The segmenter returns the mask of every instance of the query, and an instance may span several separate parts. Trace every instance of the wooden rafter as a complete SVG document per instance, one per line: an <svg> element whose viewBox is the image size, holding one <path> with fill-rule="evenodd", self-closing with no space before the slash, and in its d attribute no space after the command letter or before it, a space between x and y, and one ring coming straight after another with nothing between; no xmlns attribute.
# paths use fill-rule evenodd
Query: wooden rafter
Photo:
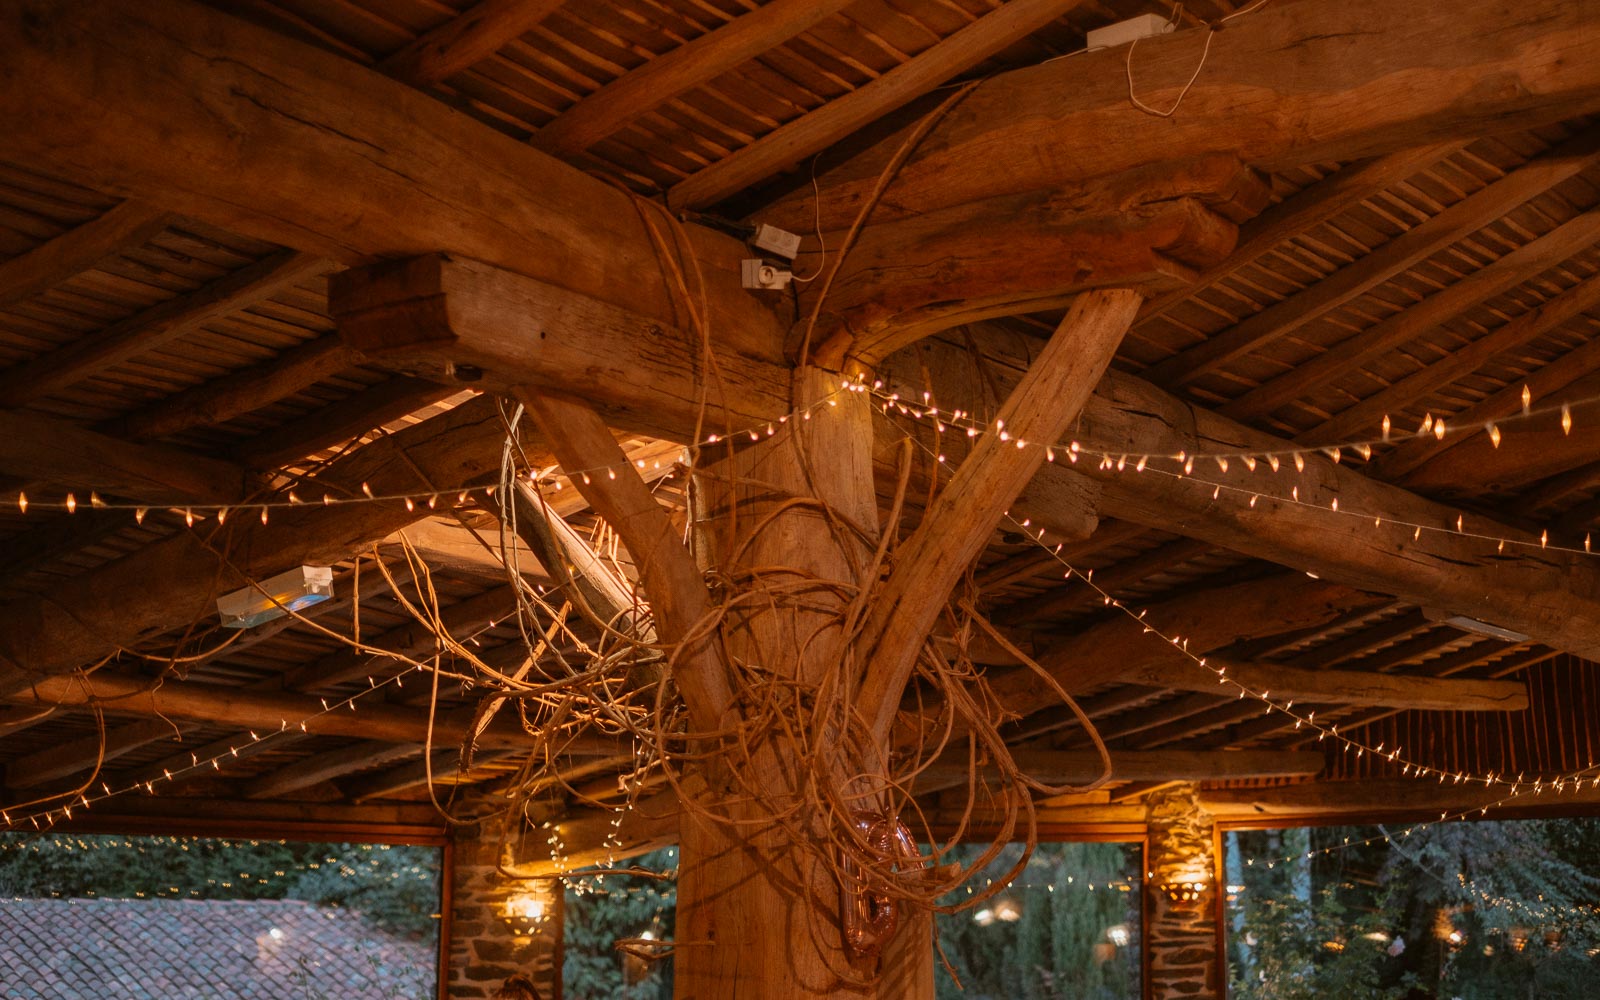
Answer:
<svg viewBox="0 0 1600 1000"><path fill-rule="evenodd" d="M579 101L531 137L533 145L557 156L569 156L582 152L637 117L672 100L801 33L850 5L855 0L776 0L734 18L727 23L644 63Z"/></svg>
<svg viewBox="0 0 1600 1000"><path fill-rule="evenodd" d="M310 255L283 251L218 279L189 294L172 298L30 361L0 371L0 394L14 406L47 396L194 331L209 322L251 306L324 271L328 266L325 261Z"/></svg>
<svg viewBox="0 0 1600 1000"><path fill-rule="evenodd" d="M1240 227L1239 243L1227 258L1201 273L1184 286L1148 300L1140 311L1140 324L1156 318L1282 244L1458 152L1465 144L1453 142L1402 150L1351 165L1272 206Z"/></svg>
<svg viewBox="0 0 1600 1000"><path fill-rule="evenodd" d="M1178 388L1204 376L1247 353L1271 343L1347 303L1444 248L1483 228L1515 207L1573 176L1600 158L1600 130L1591 130L1538 158L1426 220L1322 280L1151 368L1145 377L1166 388ZM1264 409L1239 401L1230 412L1236 416L1253 416Z"/></svg>
<svg viewBox="0 0 1600 1000"><path fill-rule="evenodd" d="M161 438L195 427L215 425L269 405L361 363L358 354L334 334L330 333L284 352L267 361L199 385L146 406L99 429L107 433L134 440Z"/></svg>
<svg viewBox="0 0 1600 1000"><path fill-rule="evenodd" d="M471 720L464 715L432 719L426 709L387 705L375 700L352 711L325 712L322 699L298 694L257 692L246 695L209 685L169 681L156 687L143 680L99 674L87 679L50 678L36 681L26 692L10 696L13 703L35 706L101 704L107 710L155 718L169 717L252 728L265 735L305 723L304 733L423 744L431 732L438 743L458 743L470 733ZM476 737L483 746L504 749L526 747L527 734L518 722L490 727ZM590 752L613 757L620 748L615 741L596 737L579 737L563 744L571 753Z"/></svg>
<svg viewBox="0 0 1600 1000"><path fill-rule="evenodd" d="M165 212L130 199L115 206L91 221L78 226L22 255L0 263L0 308L51 288L76 275L92 268L101 260L121 249L140 246L166 228L170 218Z"/></svg>
<svg viewBox="0 0 1600 1000"><path fill-rule="evenodd" d="M1399 412L1444 386L1479 369L1497 356L1528 344L1600 304L1600 277L1590 277L1483 336L1358 403L1319 425L1306 435L1309 440L1338 441L1342 436L1378 425L1384 415ZM1564 360L1554 366L1581 374L1582 358Z"/></svg>
<svg viewBox="0 0 1600 1000"><path fill-rule="evenodd" d="M882 116L928 92L1070 11L1082 0L1012 0L863 87L830 102L725 157L674 186L667 195L673 206L697 208L711 205L784 168L806 159ZM794 225L795 232L809 231L810 225Z"/></svg>
<svg viewBox="0 0 1600 1000"><path fill-rule="evenodd" d="M1220 414L1242 420L1272 413L1395 349L1399 348L1481 302L1505 292L1545 272L1600 239L1600 210L1584 213L1455 282L1401 312L1330 347L1322 353L1218 408ZM1377 427L1359 423L1368 417L1364 409L1332 421L1334 427L1306 440L1310 443L1336 443L1351 436L1376 437Z"/></svg>
<svg viewBox="0 0 1600 1000"><path fill-rule="evenodd" d="M515 38L529 31L563 5L568 0L481 0L465 12L452 18L383 60L380 67L391 76L417 86L425 86L441 82L486 58Z"/></svg>

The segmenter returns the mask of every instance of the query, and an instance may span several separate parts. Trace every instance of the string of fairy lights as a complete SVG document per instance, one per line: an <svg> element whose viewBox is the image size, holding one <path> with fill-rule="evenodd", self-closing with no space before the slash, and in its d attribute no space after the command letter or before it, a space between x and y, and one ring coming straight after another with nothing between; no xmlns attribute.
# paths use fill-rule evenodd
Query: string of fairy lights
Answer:
<svg viewBox="0 0 1600 1000"><path fill-rule="evenodd" d="M1376 446L1421 439L1442 441L1455 434L1484 433L1497 448L1502 440L1500 426L1557 415L1564 433L1572 432L1574 413L1600 400L1600 396L1534 409L1530 393L1524 388L1522 414L1478 427L1453 426L1429 414L1414 432L1394 433L1389 417L1384 417L1381 437L1312 447L1273 450L1120 454L1086 449L1078 442L1035 442L1013 437L1000 420L986 423L960 408L942 409L928 392L913 401L864 376L843 380L837 390L787 414L730 432L710 433L697 442L698 447L761 441L792 419L809 420L820 410L837 405L843 393L870 393L884 412L932 423L939 433L957 433L972 440L988 433L1018 448L1042 447L1049 463L1061 455L1070 463L1092 460L1102 469L1166 475L1212 489L1214 500L1225 494L1244 496L1253 508L1262 497L1342 516L1371 519L1376 527L1389 525L1411 530L1415 538L1432 531L1491 542L1500 550L1511 544L1593 555L1587 537L1581 549L1551 545L1546 531L1537 542L1468 530L1463 514L1452 528L1386 519L1382 516L1301 500L1294 485L1286 498L1192 475L1196 462L1213 462L1223 474L1237 461L1253 473L1263 466L1274 473L1292 468L1303 473L1307 456L1321 453L1337 464L1349 453L1368 460ZM1044 530L1008 512L1006 523L1060 562L1064 579L1077 579L1095 591L1105 605L1138 621L1146 632L1167 643L1241 699L1250 698L1293 721L1295 729L1309 729L1360 757L1370 753L1400 767L1402 775L1510 789L1513 797L1526 785L1535 794L1600 783L1593 765L1557 777L1527 782L1501 774L1442 770L1403 757L1401 748L1367 744L1339 732L1338 725L1318 722L1315 712L1296 713L1293 700L1274 701L1269 690L1255 690L1190 651L1182 637L1167 634L1146 621L1146 613L1112 596L1093 583L1092 572L1079 572L1061 557L1062 544L1051 545ZM273 509L388 502L435 509L443 501L461 506L479 494L492 499L495 485L405 493L374 491L363 482L358 495L336 496L328 492L309 502L292 489L277 498L240 504L172 506L106 501L93 489L85 506L70 491L60 502L17 497L18 512L58 510L74 513L80 508L132 511L139 524L154 510L177 515L190 527L209 514L220 524L239 512L254 513L266 524ZM153 779L115 789L103 782L97 792L79 791L70 803L18 816L0 809L0 825L11 829L25 823L42 830L103 799L142 790L153 795L157 781L172 781L206 766L216 770L246 747L292 729L303 730L322 713L355 708L356 700L392 683L399 684L408 670L338 702L323 701L323 710L299 721L282 720L279 731L249 735L241 745ZM645 459L630 459L571 471L552 467L527 470L527 477L560 489L566 484L648 467ZM630 803L619 808L607 844L620 847L618 832ZM949 468L948 457L917 441L941 467ZM556 855L564 847L554 829L550 841ZM1176 472L1155 466L1162 460L1178 464ZM685 451L682 464L692 461L692 451Z"/></svg>
<svg viewBox="0 0 1600 1000"><path fill-rule="evenodd" d="M319 697L320 709L297 720L281 719L278 728L264 731L249 729L227 749L206 757L191 752L189 765L163 769L162 775L114 787L107 781L100 781L96 789L91 782L70 795L65 803L44 809L13 814L9 809L0 809L0 829L15 829L27 824L35 831L49 831L59 822L71 820L75 811L85 811L104 801L135 793L155 794L158 785L169 784L209 769L218 771L250 750L284 735L309 733L311 725L319 719L337 713L357 711L357 702L392 687L403 688L406 675L430 669L426 664L414 663L405 669L384 679L368 678L368 687L342 698Z"/></svg>

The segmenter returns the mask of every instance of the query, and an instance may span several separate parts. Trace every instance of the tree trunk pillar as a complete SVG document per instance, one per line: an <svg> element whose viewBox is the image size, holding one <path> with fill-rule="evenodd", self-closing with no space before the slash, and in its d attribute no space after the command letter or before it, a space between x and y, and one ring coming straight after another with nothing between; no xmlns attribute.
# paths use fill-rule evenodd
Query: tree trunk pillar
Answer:
<svg viewBox="0 0 1600 1000"><path fill-rule="evenodd" d="M1151 1000L1214 1000L1224 995L1216 922L1218 866L1215 851L1215 826L1212 816L1200 807L1197 785L1185 784L1152 795L1148 801L1148 848L1144 931Z"/></svg>
<svg viewBox="0 0 1600 1000"><path fill-rule="evenodd" d="M782 700L787 689L813 693L843 678L838 622L876 546L879 525L872 473L872 408L867 394L839 392L841 375L812 369L796 374L795 406L812 405L810 420L799 414L772 429L737 435L733 452L706 450L691 494L697 554L720 599L767 594L730 614L724 633L730 659L767 670L784 680L769 693ZM736 815L738 828L686 808L681 827L674 980L678 1000L797 1000L826 997L932 999L931 923L917 915L904 915L899 933L879 961L852 961L842 939L840 889L829 859L799 848L795 825L820 833L822 817L805 808L807 786L828 779L808 767L807 755L785 739L752 744L746 760L695 768L688 784L706 789L696 794L721 816ZM772 802L802 804L785 827L760 806L728 805L752 787L760 787ZM794 734L826 742L826 726L790 716ZM742 710L746 719L762 715L747 689Z"/></svg>

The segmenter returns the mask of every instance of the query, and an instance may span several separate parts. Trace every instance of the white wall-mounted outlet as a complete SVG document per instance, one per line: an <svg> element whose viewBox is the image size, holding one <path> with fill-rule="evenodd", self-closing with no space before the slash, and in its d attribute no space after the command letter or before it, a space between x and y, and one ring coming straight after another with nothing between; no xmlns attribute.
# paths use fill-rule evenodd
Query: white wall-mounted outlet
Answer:
<svg viewBox="0 0 1600 1000"><path fill-rule="evenodd" d="M1175 26L1169 19L1157 14L1150 13L1088 31L1086 38L1086 48L1091 51L1124 45L1142 39L1169 33L1175 30Z"/></svg>
<svg viewBox="0 0 1600 1000"><path fill-rule="evenodd" d="M770 290L780 290L788 286L793 277L792 272L757 258L750 258L741 260L741 285L747 289Z"/></svg>

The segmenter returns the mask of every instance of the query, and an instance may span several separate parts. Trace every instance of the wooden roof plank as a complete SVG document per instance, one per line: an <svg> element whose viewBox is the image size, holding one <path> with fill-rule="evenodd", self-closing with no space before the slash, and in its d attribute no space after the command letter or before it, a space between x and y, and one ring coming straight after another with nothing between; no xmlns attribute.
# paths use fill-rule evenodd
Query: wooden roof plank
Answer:
<svg viewBox="0 0 1600 1000"><path fill-rule="evenodd" d="M669 203L677 207L698 208L709 206L780 170L817 153L874 120L924 94L1069 11L1082 0L1013 0L873 81L793 121L674 186L668 193ZM789 220L788 226L798 232L809 231L813 226ZM846 228L849 219L832 221L826 228Z"/></svg>
<svg viewBox="0 0 1600 1000"><path fill-rule="evenodd" d="M1419 224L1302 291L1251 316L1199 344L1149 369L1147 379L1168 389L1183 386L1256 349L1273 342L1367 292L1442 249L1495 221L1508 211L1600 160L1600 130L1590 130Z"/></svg>
<svg viewBox="0 0 1600 1000"><path fill-rule="evenodd" d="M134 357L159 347L226 315L248 307L325 270L328 263L314 256L284 251L222 277L189 294L170 299L34 359L0 371L0 397L15 405L38 399L85 380Z"/></svg>
<svg viewBox="0 0 1600 1000"><path fill-rule="evenodd" d="M142 245L166 227L171 217L161 210L129 199L115 206L91 221L78 226L22 255L0 263L0 308L48 289L95 266L99 261L123 248Z"/></svg>
<svg viewBox="0 0 1600 1000"><path fill-rule="evenodd" d="M386 58L379 65L382 70L395 78L417 86L426 86L441 82L487 58L506 44L529 31L565 4L568 0L482 0L464 13L428 32Z"/></svg>
<svg viewBox="0 0 1600 1000"><path fill-rule="evenodd" d="M1275 412L1383 354L1404 345L1469 308L1532 279L1600 239L1600 209L1577 216L1543 236L1466 275L1401 312L1338 343L1287 372L1217 409L1219 413L1238 419L1248 419ZM1365 409L1348 419L1342 414L1333 420L1334 430L1327 435L1303 436L1312 443L1337 443L1345 434L1359 434ZM1365 436L1376 437L1376 427L1367 427Z"/></svg>
<svg viewBox="0 0 1600 1000"><path fill-rule="evenodd" d="M853 3L856 0L775 0L648 61L579 101L533 135L531 144L556 156L571 156L588 148L639 115L648 112L801 33Z"/></svg>

